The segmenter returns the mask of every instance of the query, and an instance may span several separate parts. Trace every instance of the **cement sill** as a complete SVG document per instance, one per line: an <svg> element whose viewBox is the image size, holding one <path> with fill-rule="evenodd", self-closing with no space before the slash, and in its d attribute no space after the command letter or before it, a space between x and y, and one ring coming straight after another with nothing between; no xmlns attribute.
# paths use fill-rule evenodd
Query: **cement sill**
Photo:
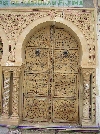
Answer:
<svg viewBox="0 0 100 134"><path fill-rule="evenodd" d="M18 129L22 131L25 130L32 130L36 131L34 130L39 131L54 131L55 133L56 134L59 132L64 132L62 133L66 132L64 133L68 132L72 133L75 132L90 133L100 133L100 127L91 127L93 126L89 127L80 127L82 126L78 127L74 127L70 126L69 128L69 126L59 127L46 127L42 128L44 127L40 128L37 128L33 126L16 126L4 125L0 125L0 127L5 127L11 130L11 129L15 130Z"/></svg>

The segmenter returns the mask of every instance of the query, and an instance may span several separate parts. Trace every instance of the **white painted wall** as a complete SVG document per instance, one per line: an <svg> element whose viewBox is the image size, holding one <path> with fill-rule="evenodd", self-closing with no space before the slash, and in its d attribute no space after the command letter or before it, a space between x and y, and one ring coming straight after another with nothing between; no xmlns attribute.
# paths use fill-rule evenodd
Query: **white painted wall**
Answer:
<svg viewBox="0 0 100 134"><path fill-rule="evenodd" d="M99 128L100 126L100 96L97 96L96 99L96 124Z"/></svg>
<svg viewBox="0 0 100 134"><path fill-rule="evenodd" d="M98 94L96 98L96 125L98 126L99 125L100 127L100 12L97 17L97 62L96 75L96 82Z"/></svg>

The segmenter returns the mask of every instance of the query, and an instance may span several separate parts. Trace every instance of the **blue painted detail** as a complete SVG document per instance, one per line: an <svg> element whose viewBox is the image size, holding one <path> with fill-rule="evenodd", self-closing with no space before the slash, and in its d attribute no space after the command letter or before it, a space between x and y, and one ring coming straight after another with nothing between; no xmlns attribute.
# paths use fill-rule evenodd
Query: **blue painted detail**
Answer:
<svg viewBox="0 0 100 134"><path fill-rule="evenodd" d="M17 7L83 7L83 0L0 0L0 8L4 8Z"/></svg>

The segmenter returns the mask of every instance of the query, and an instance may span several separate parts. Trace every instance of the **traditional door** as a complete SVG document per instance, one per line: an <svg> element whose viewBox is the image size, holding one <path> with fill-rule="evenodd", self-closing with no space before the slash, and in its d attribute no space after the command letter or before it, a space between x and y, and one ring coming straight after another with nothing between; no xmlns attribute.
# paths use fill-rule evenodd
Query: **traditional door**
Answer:
<svg viewBox="0 0 100 134"><path fill-rule="evenodd" d="M25 61L24 78L23 99L23 120L36 122L58 122L77 123L78 121L78 87L79 83L78 76L79 51L79 48L78 43L74 37L67 31L66 32L63 28L59 28L54 26L48 26L40 29L33 34L30 38L26 44L25 49Z"/></svg>

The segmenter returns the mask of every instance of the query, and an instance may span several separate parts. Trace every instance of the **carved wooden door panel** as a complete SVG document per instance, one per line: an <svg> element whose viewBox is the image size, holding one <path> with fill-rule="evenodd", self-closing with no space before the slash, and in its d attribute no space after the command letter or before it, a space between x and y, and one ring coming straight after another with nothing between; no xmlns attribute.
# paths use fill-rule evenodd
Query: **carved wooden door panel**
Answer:
<svg viewBox="0 0 100 134"><path fill-rule="evenodd" d="M63 29L52 26L47 26L47 27L39 29L36 33L37 34L32 35L28 41L26 46L25 47L25 61L24 78L23 99L23 120L27 120L28 121L30 120L34 122L37 121L50 122L78 122L78 81L79 83L78 76L78 71L79 51L78 44L74 37L70 35L71 34Z"/></svg>

